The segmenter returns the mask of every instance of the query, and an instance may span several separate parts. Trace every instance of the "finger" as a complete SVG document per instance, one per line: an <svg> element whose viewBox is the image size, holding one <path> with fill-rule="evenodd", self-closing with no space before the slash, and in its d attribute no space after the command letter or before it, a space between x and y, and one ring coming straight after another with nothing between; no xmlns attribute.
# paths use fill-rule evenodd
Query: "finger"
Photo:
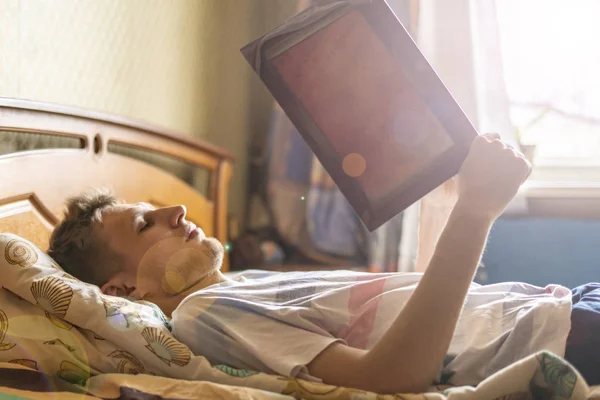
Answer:
<svg viewBox="0 0 600 400"><path fill-rule="evenodd" d="M531 163L529 161L525 156L519 149L516 149L512 146L507 144L506 147L509 150L511 150L512 154L516 157L521 159L527 162L529 168L531 169L532 167Z"/></svg>
<svg viewBox="0 0 600 400"><path fill-rule="evenodd" d="M514 157L523 159L524 160L525 160L524 156L517 150L513 147L509 145L506 146L506 147L508 151L510 151Z"/></svg>
<svg viewBox="0 0 600 400"><path fill-rule="evenodd" d="M493 132L491 133L486 133L481 136L483 136L487 138L492 141L495 140L501 140L501 135L498 133Z"/></svg>
<svg viewBox="0 0 600 400"><path fill-rule="evenodd" d="M492 134L487 134L479 136L481 137L480 142L485 143L490 143L494 144L499 147L506 148L510 147L509 146L509 145L501 139L500 135L495 133L490 133Z"/></svg>
<svg viewBox="0 0 600 400"><path fill-rule="evenodd" d="M502 167L501 168L505 170L507 174L519 178L523 181L528 177L529 173L530 166L527 160L519 155L518 151L512 148L506 148L508 149L503 149L499 155L502 159L501 163Z"/></svg>
<svg viewBox="0 0 600 400"><path fill-rule="evenodd" d="M520 157L518 157L516 161L517 161L520 175L521 175L521 184L522 184L528 179L532 172L532 166L530 162L524 158Z"/></svg>
<svg viewBox="0 0 600 400"><path fill-rule="evenodd" d="M502 141L498 139L495 139L490 142L492 146L493 146L499 149L504 150L506 149L506 144Z"/></svg>
<svg viewBox="0 0 600 400"><path fill-rule="evenodd" d="M526 164L527 172L525 175L525 179L522 181L524 182L530 177L533 171L533 167L531 163L527 159L523 158Z"/></svg>

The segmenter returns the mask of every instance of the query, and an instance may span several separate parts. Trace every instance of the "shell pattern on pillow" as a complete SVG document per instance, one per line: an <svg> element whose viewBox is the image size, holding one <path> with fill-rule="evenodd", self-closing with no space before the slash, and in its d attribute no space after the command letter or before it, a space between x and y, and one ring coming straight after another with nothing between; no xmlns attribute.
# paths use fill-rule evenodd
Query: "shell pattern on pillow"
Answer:
<svg viewBox="0 0 600 400"><path fill-rule="evenodd" d="M84 384L91 375L114 372L135 374L143 373L190 380L205 380L226 384L243 385L278 392L287 384L284 378L252 372L243 373L225 366L211 366L204 357L193 355L189 348L174 338L165 323L164 315L149 305L103 294L97 286L85 283L68 274L48 255L29 241L14 234L4 233L0 235L0 267L2 271L0 298L0 361L18 363L62 378L73 383Z"/></svg>

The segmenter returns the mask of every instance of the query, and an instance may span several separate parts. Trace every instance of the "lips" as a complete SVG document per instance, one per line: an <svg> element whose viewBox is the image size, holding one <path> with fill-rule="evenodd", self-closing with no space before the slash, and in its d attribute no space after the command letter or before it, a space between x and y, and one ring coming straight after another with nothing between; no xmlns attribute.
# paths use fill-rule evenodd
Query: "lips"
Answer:
<svg viewBox="0 0 600 400"><path fill-rule="evenodd" d="M192 223L190 223L187 230L186 237L186 241L192 240L198 237L203 234L202 230Z"/></svg>
<svg viewBox="0 0 600 400"><path fill-rule="evenodd" d="M198 228L193 228L195 229L192 229L188 236L188 240L191 240L195 238L199 235L199 231Z"/></svg>

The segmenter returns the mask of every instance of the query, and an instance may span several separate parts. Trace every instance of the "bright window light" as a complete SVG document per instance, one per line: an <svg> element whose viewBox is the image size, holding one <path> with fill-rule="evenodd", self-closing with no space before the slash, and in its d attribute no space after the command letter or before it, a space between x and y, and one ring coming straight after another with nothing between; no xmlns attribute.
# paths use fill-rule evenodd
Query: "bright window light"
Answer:
<svg viewBox="0 0 600 400"><path fill-rule="evenodd" d="M511 107L510 112L512 121L518 129L523 142L537 145L537 160L546 163L569 164L600 164L600 19L600 0L496 0L505 80Z"/></svg>

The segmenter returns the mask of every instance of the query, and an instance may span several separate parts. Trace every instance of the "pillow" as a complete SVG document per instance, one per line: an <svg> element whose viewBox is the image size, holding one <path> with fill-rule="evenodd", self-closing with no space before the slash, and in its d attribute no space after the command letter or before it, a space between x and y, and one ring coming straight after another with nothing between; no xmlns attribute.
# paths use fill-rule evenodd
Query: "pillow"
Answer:
<svg viewBox="0 0 600 400"><path fill-rule="evenodd" d="M151 305L103 294L97 286L85 283L68 274L49 256L29 241L14 234L0 234L0 268L2 272L0 296L0 361L17 363L35 368L51 375L57 375L71 382L82 384L92 375L112 372L138 374L143 373L192 380L207 380L219 383L242 385L279 392L285 387L288 380L253 371L237 370L224 365L211 366L204 357L194 356L188 348L173 337L165 323L164 315Z"/></svg>

